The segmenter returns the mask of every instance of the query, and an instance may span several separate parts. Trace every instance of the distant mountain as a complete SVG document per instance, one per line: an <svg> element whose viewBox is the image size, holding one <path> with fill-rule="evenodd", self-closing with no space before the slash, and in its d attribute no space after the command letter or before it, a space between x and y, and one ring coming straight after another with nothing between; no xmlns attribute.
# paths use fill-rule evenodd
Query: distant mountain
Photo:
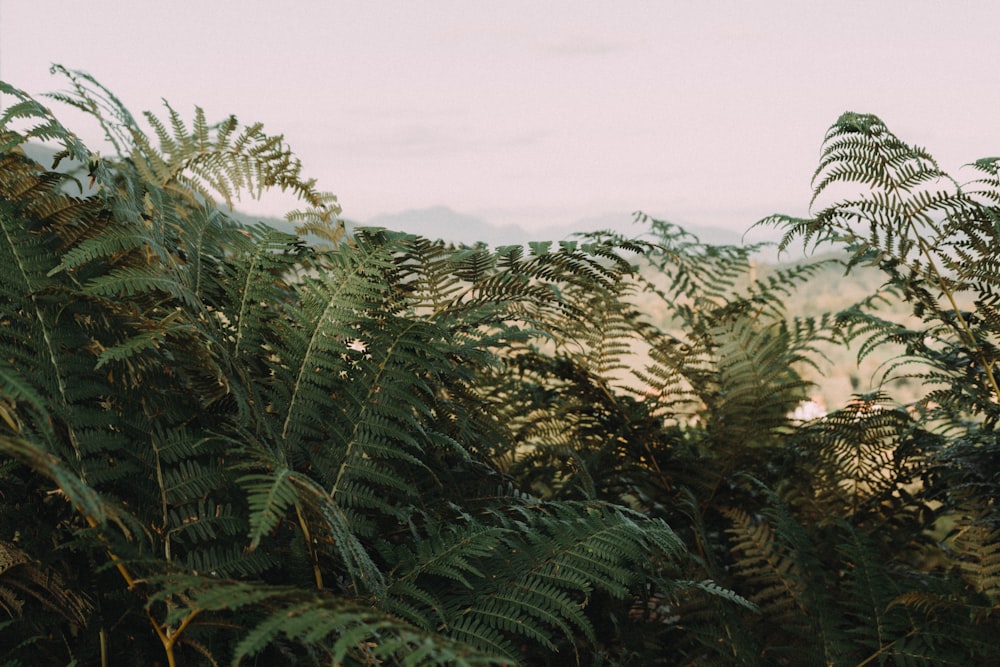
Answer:
<svg viewBox="0 0 1000 667"><path fill-rule="evenodd" d="M430 239L471 245L481 242L494 247L504 245L519 244L535 239L534 235L515 225L496 226L476 216L457 212L445 206L438 206L422 209L412 209L390 214L383 214L370 219L363 224L367 226L379 227L421 235Z"/></svg>
<svg viewBox="0 0 1000 667"><path fill-rule="evenodd" d="M564 240L579 232L607 230L634 237L642 236L648 230L645 226L635 223L630 213L618 213L587 217L566 225L554 225L531 231L516 225L495 225L480 217L456 211L445 205L379 215L364 222L344 221L348 231L359 225L377 227L417 234L431 239L470 245L481 242L493 247L525 243L538 240ZM685 230L695 235L703 242L716 245L740 245L744 242L742 232L712 226L682 225ZM282 231L294 233L295 224L278 217L250 215L237 210L232 212L234 218L244 224L263 223ZM47 168L51 167L56 149L42 144L28 144L23 147L29 156ZM80 165L65 159L59 166L61 171L77 172L83 196L92 194ZM773 230L760 230L747 237L747 242L776 241L781 235ZM771 260L777 254L772 251L763 251L760 258ZM73 188L75 196L82 193ZM666 219L670 216L657 216Z"/></svg>
<svg viewBox="0 0 1000 667"><path fill-rule="evenodd" d="M59 152L58 149L39 143L29 142L20 145L26 155L47 169L51 168L54 156Z"/></svg>
<svg viewBox="0 0 1000 667"><path fill-rule="evenodd" d="M536 240L562 240L580 232L607 230L635 237L641 236L648 231L647 227L634 222L632 215L627 213L587 217L565 225L555 225L531 231L516 225L497 226L480 217L455 211L445 206L437 206L428 208L407 210L396 213L379 215L361 224L417 234L428 238L469 245L479 242L485 243L493 247L511 244L521 244ZM743 234L737 231L711 226L683 225L684 229L698 237L703 242L715 245L743 245ZM781 236L773 230L757 230L747 238L747 242L776 241Z"/></svg>

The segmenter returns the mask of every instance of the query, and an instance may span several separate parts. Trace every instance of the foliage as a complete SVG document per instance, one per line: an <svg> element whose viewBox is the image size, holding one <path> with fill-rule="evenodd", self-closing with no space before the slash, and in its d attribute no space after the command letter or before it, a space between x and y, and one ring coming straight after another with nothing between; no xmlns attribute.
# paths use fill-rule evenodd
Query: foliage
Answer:
<svg viewBox="0 0 1000 667"><path fill-rule="evenodd" d="M599 231L556 244L458 247L380 228L344 233L334 196L317 190L281 138L231 119L211 125L199 109L190 125L169 105L164 119L145 113L148 133L110 92L86 74L55 68L71 89L52 97L87 113L101 126L116 155L93 154L40 101L5 83L1 91L16 100L0 118L0 654L1 664L822 665L997 664L998 524L996 225L1000 188L996 159L974 163L980 178L962 187L941 172L928 154L895 138L878 118L846 113L828 133L814 182L819 213L808 219L773 216L786 238L848 251L841 270L880 270L887 288L838 313L789 316L786 301L838 263L830 259L757 272L753 247L708 246L667 222L636 216L649 232L639 240ZM858 395L820 419L802 420L795 412L829 364L825 349L852 345L861 357L896 349L879 391ZM296 235L236 223L231 208L241 195L256 197L271 187L294 192L305 206L287 217L300 226ZM901 374L927 390L903 406L889 393ZM36 163L23 150L31 141L57 144L54 165ZM913 316L899 319L887 300L906 304Z"/></svg>
<svg viewBox="0 0 1000 667"><path fill-rule="evenodd" d="M665 522L604 501L553 501L528 495L500 466L508 430L497 412L483 409L486 378L503 365L506 346L567 336L586 311L573 289L612 290L630 268L623 255L639 246L597 242L554 250L456 248L374 228L344 237L333 196L316 191L280 138L230 119L211 126L199 109L190 128L170 106L164 122L147 113L152 140L112 94L87 75L58 68L72 90L53 96L95 117L118 155L94 155L38 101L5 83L2 91L16 100L2 116L0 383L4 503L0 512L0 602L8 623L0 647L9 663L286 664L511 664L557 653L585 663L601 649L595 600L628 600L652 578L669 578L687 551ZM307 206L288 217L331 245L322 249L264 227L241 227L217 204L274 187L294 192ZM36 164L22 150L32 140L59 144L54 166Z"/></svg>

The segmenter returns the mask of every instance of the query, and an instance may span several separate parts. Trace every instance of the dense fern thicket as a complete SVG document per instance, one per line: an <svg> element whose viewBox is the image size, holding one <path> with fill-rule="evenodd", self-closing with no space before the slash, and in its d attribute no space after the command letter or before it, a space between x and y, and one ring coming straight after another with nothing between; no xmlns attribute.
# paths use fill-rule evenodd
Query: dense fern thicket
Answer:
<svg viewBox="0 0 1000 667"><path fill-rule="evenodd" d="M707 246L669 223L638 216L648 232L636 240L596 231L568 241L496 248L454 246L380 228L343 231L335 198L318 190L280 138L231 118L212 124L197 109L190 121L171 108L140 123L90 76L56 67L69 89L51 98L84 111L100 124L115 155L94 154L35 97L0 83L11 104L0 122L0 665L312 665L883 665L996 664L1000 570L997 349L996 256L1000 184L996 160L975 162L978 179L961 186L871 116L845 114L827 134L815 180L817 214L808 220L774 216L786 239L848 252L844 270L873 266L885 274L885 288L840 313L789 316L785 300L827 269L815 261L756 275L752 247ZM892 349L881 391L856 396L823 417L803 421L796 411L828 364L823 351L837 344L855 348L862 359ZM273 187L297 194L299 235L236 223L231 206ZM894 376L924 387L918 400L902 404L890 393ZM39 164L24 150L37 141L57 147L54 164ZM902 303L913 315L895 320Z"/></svg>

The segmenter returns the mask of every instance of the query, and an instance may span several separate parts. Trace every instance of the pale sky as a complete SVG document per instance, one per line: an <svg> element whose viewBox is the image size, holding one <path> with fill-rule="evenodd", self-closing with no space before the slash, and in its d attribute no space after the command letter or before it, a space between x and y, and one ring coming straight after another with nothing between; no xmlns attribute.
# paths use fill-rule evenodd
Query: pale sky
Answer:
<svg viewBox="0 0 1000 667"><path fill-rule="evenodd" d="M162 97L189 119L196 104L214 121L234 112L244 122L262 121L272 133L281 133L322 189L338 194L346 218L363 222L380 214L441 205L500 224L518 224L530 230L638 208L683 224L719 226L742 231L770 212L805 214L823 134L844 110L879 114L901 138L925 147L953 172L977 158L1000 154L1000 78L998 72L1000 2L706 0L681 2L443 1L104 1L0 0L0 78L33 94L63 89L63 80L48 74L51 62L89 72L118 95L133 113L162 110ZM100 149L99 132L51 102L65 122L95 149ZM283 215L290 203L273 197L248 211Z"/></svg>

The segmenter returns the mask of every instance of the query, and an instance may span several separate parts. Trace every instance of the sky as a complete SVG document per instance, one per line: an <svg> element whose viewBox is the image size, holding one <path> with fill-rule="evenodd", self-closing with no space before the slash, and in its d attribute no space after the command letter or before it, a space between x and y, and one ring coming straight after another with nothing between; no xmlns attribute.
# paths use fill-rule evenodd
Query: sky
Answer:
<svg viewBox="0 0 1000 667"><path fill-rule="evenodd" d="M114 92L133 111L163 112L163 98L188 119L199 105L213 121L234 114L245 123L261 121L269 132L282 134L322 190L338 194L345 218L362 222L381 214L438 206L531 230L638 209L683 224L743 230L771 212L805 215L824 133L843 111L875 113L901 138L926 148L961 179L961 165L1000 152L1000 87L997 83L999 2L741 0L574 2L555 1L369 0L364 2L243 0L104 1L0 0L0 78L34 95L66 89L64 81L48 72L52 63L88 72ZM96 126L49 102L65 123L96 150L102 145ZM239 207L257 214L280 214L297 207L289 198L270 196Z"/></svg>

